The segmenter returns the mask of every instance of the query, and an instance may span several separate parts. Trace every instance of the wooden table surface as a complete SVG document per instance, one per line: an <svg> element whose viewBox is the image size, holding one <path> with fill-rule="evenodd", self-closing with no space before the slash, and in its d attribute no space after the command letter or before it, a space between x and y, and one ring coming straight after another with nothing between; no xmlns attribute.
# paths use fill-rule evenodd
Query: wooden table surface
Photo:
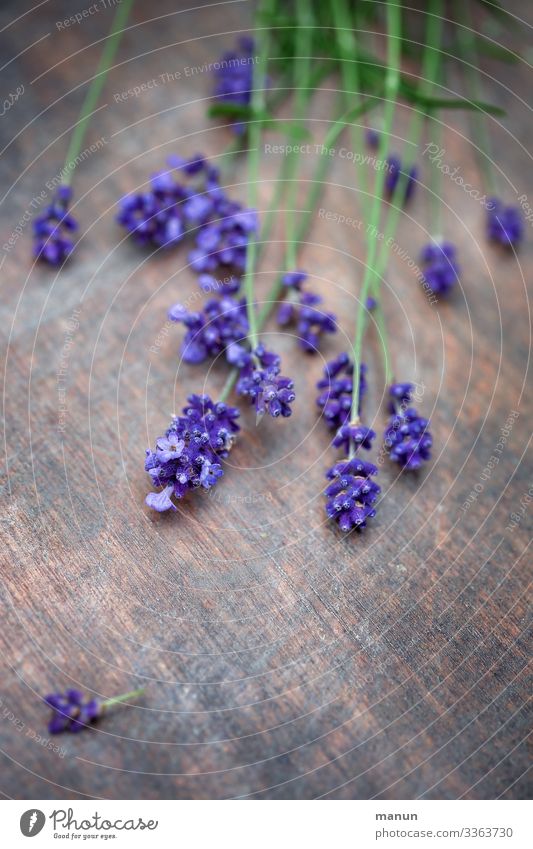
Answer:
<svg viewBox="0 0 533 849"><path fill-rule="evenodd" d="M89 3L4 3L0 16L5 92L25 91L2 117L2 246L22 220L14 246L1 252L0 336L5 364L3 395L5 422L2 481L1 793L14 798L524 798L527 794L528 686L530 475L527 458L531 410L526 393L530 331L527 285L532 266L530 226L518 257L502 253L485 242L483 207L452 180L444 178L445 234L459 245L462 283L448 303L428 304L412 267L429 233L428 159L420 156L422 186L401 222L386 281L386 308L398 378L423 383L421 411L432 418L435 458L419 475L399 477L387 461L379 468L383 496L377 517L364 535L342 536L323 522L323 474L336 456L313 402L323 359L306 357L271 322L265 336L283 356L284 372L294 375L298 399L292 419L255 424L251 409L242 413L243 432L230 458L224 479L211 496L192 498L173 515L155 515L143 505L150 483L143 469L144 452L191 391L218 392L226 376L222 364L209 370L180 363L181 328L166 321L168 305L182 299L195 309L202 303L184 248L150 256L125 239L114 220L118 198L143 183L170 153L204 152L220 162L232 134L204 115L212 80L202 67L227 49L252 16L250 2L228 2L189 11L173 3L137 4L85 144L97 146L75 173L75 211L83 234L73 261L60 274L31 261L32 202L61 167L86 81L91 77L113 12L101 9L76 24L60 23ZM338 144L320 207L355 220L347 225L316 214L300 262L341 320L341 332L322 351L329 359L349 344L362 270L370 195L362 193L347 134ZM509 110L505 123L489 122L503 193L511 203L524 193L533 205L529 140L531 80L526 63L504 66L488 61L485 95ZM145 697L108 715L93 731L50 739L41 694L75 685L104 699L145 684ZM444 162L484 193L463 112L445 114ZM371 384L365 407L368 424L383 430L383 377L376 333L372 329L365 350ZM259 300L283 265L283 207L256 280ZM335 79L315 99L309 121L316 142L322 139L331 118ZM283 157L268 151L262 157L260 210L268 208ZM233 196L246 200L246 169L240 163L227 182ZM302 192L317 162L313 150L302 158ZM396 147L402 151L408 110L399 110ZM157 83L121 100L114 96L153 80ZM519 33L506 42L524 46ZM286 142L271 132L265 141Z"/></svg>

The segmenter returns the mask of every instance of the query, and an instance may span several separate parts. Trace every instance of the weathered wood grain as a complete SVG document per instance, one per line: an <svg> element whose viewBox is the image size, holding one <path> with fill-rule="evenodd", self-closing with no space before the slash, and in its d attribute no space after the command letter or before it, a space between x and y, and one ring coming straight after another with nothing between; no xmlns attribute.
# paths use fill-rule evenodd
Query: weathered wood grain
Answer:
<svg viewBox="0 0 533 849"><path fill-rule="evenodd" d="M221 154L230 134L204 117L210 82L206 73L185 74L220 54L250 19L249 4L233 3L187 12L166 1L153 9L139 3L87 141L106 140L76 174L76 213L84 232L75 260L59 275L31 264L29 226L2 260L0 334L5 365L2 536L2 595L1 792L14 798L240 798L522 798L528 793L526 739L531 721L527 698L530 558L527 549L531 510L513 532L505 529L531 483L526 454L530 432L527 386L530 333L527 285L532 266L530 235L518 258L503 255L484 241L482 208L448 179L443 184L447 231L461 250L462 287L448 303L429 306L406 259L394 254L387 277L387 311L399 378L424 381L422 410L433 419L435 459L421 475L400 479L386 462L379 470L384 497L375 522L365 535L342 538L323 523L321 488L325 469L335 457L313 403L322 360L302 357L289 336L275 337L287 372L295 376L298 400L292 420L255 425L249 412L221 485L211 497L193 499L174 515L153 516L142 504L149 485L142 466L144 450L191 391L218 391L225 373L217 364L209 374L179 363L180 328L166 325L166 308L178 299L197 299L197 286L183 249L149 258L123 239L113 217L118 196L142 183L170 152ZM2 55L17 57L4 71L7 91L24 82L25 94L2 119L2 245L30 203L60 167L81 94L74 89L91 76L110 14L103 12L62 30L55 25L74 12L70 3L42 5L2 33ZM348 344L364 258L364 229L370 198L358 191L353 162L334 156L322 208L362 221L361 229L316 216L300 263L311 271L314 285L341 318L342 336L326 345L327 357ZM509 109L504 128L492 123L494 146L510 202L523 192L533 197L529 159L529 77L524 66L489 65L488 95ZM148 690L139 704L116 711L91 732L56 740L60 753L46 748L46 713L38 695L73 684L105 698L144 683ZM482 189L463 115L451 112L444 133L445 160ZM411 259L428 237L429 194L422 187L401 221L397 244ZM383 381L375 332L365 353L372 380L366 407L369 423L383 429ZM285 230L281 211L271 247L264 256L256 287L263 294L282 265ZM322 139L333 102L333 79L312 106L313 134ZM282 159L265 153L261 174L261 210L267 209ZM114 94L179 71L182 77L117 103ZM488 477L483 473L512 411L518 411L496 467ZM246 174L241 164L229 179L236 197L245 198ZM59 432L58 372L66 381L64 434ZM3 26L21 12L20 3L5 3L0 14ZM304 186L317 162L312 153L302 160ZM404 108L396 124L399 150L408 115ZM482 488L468 510L461 507L478 484Z"/></svg>

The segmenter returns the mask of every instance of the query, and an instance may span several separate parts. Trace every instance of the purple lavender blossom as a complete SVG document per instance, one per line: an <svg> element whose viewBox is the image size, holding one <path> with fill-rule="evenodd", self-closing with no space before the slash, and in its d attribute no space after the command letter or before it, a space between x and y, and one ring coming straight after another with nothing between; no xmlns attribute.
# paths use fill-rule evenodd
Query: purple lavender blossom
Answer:
<svg viewBox="0 0 533 849"><path fill-rule="evenodd" d="M431 458L432 436L429 430L429 421L419 415L414 407L408 407L414 387L411 383L392 384L389 390L392 413L387 425L384 436L384 446L392 460L396 462L406 470L414 470L419 468Z"/></svg>
<svg viewBox="0 0 533 849"><path fill-rule="evenodd" d="M224 473L218 461L227 457L239 430L237 420L240 414L237 408L230 407L223 403L214 403L208 395L190 395L188 399L188 405L183 410L184 416L175 416L164 436L156 440L155 450L146 450L145 469L149 474L155 487L162 487L161 491L149 493L145 504L159 512L176 509L171 496L181 500L191 489L211 489Z"/></svg>
<svg viewBox="0 0 533 849"><path fill-rule="evenodd" d="M337 448L342 448L347 456L352 449L355 451L360 447L366 450L372 449L372 443L376 436L375 431L357 422L348 424L342 425L337 432L333 440L333 446Z"/></svg>
<svg viewBox="0 0 533 849"><path fill-rule="evenodd" d="M258 229L258 222L256 210L245 209L239 204L224 198L217 202L209 219L198 229L195 239L195 248L189 253L189 261L193 269L200 273L212 273L219 269L234 271L241 275L245 268L247 247L251 234L256 233Z"/></svg>
<svg viewBox="0 0 533 849"><path fill-rule="evenodd" d="M378 304L377 300L373 297L372 296L368 296L365 303L365 306L368 311L371 312L375 310Z"/></svg>
<svg viewBox="0 0 533 849"><path fill-rule="evenodd" d="M246 249L251 233L257 230L257 213L228 198L220 183L218 170L210 165L202 154L198 154L189 159L173 156L168 159L168 168L153 175L148 191L127 196L121 200L117 220L132 236L139 245L170 248L192 235L195 245L189 257L193 269L202 274L213 274L220 269L241 274L245 267Z"/></svg>
<svg viewBox="0 0 533 849"><path fill-rule="evenodd" d="M377 473L377 467L354 456L350 459L338 462L327 472L326 477L333 482L325 490L326 500L326 510L328 517L335 520L342 531L347 532L354 528L361 530L365 527L368 519L374 517L376 513L374 505L381 489L372 479Z"/></svg>
<svg viewBox="0 0 533 849"><path fill-rule="evenodd" d="M309 292L304 292L301 288L308 275L302 271L295 271L284 274L283 283L290 291L288 299L280 305L277 315L277 321L280 326L296 325L299 346L308 353L314 353L318 351L322 334L336 332L337 326L335 315L316 308L324 301L319 295Z"/></svg>
<svg viewBox="0 0 533 849"><path fill-rule="evenodd" d="M394 196L401 174L404 173L402 163L398 156L392 155L387 158L386 163L385 192L390 200ZM410 200L415 190L418 173L417 167L413 164L407 173L407 181L402 202L406 202Z"/></svg>
<svg viewBox="0 0 533 849"><path fill-rule="evenodd" d="M245 107L249 106L251 101L251 92L253 80L253 64L252 59L254 48L254 41L251 37L245 36L239 39L237 43L237 50L225 53L219 61L220 67L215 70L215 80L214 99L222 103L228 103ZM232 122L232 128L235 133L241 135L246 131L246 124L239 121Z"/></svg>
<svg viewBox="0 0 533 849"><path fill-rule="evenodd" d="M373 150L378 150L380 142L380 135L377 129L371 128L367 128L365 134L366 143L369 148Z"/></svg>
<svg viewBox="0 0 533 849"><path fill-rule="evenodd" d="M66 732L76 733L85 729L101 715L101 705L98 700L92 699L85 701L82 693L74 689L69 689L64 693L54 693L45 697L44 701L53 711L48 727L50 735Z"/></svg>
<svg viewBox="0 0 533 849"><path fill-rule="evenodd" d="M34 256L52 265L59 266L70 256L74 248L74 243L69 236L78 229L78 224L72 215L67 212L72 198L72 190L70 186L60 185L53 196L52 201L36 219L33 224L34 238Z"/></svg>
<svg viewBox="0 0 533 849"><path fill-rule="evenodd" d="M492 198L488 200L487 209L487 235L490 240L509 248L518 246L523 238L524 227L522 215L520 209L515 206L505 206L501 200L497 198Z"/></svg>
<svg viewBox="0 0 533 849"><path fill-rule="evenodd" d="M143 246L148 245L168 248L181 242L189 228L198 226L206 222L216 209L222 191L218 182L218 170L209 166L203 154L198 154L187 160L177 156L168 157L168 169L156 173L151 177L148 191L128 195L121 200L117 220L132 236L137 243ZM193 185L188 180L199 175L202 179Z"/></svg>
<svg viewBox="0 0 533 849"><path fill-rule="evenodd" d="M336 358L325 365L323 378L317 384L317 388L322 390L317 399L317 405L323 412L324 418L331 429L337 430L350 420L351 415L353 384L353 374L354 368L352 360L347 353L343 352ZM367 366L361 362L360 373L360 392L359 397L361 402L367 389L366 376Z"/></svg>
<svg viewBox="0 0 533 849"><path fill-rule="evenodd" d="M425 283L434 294L445 296L451 292L459 278L460 269L456 261L457 252L454 245L445 241L437 243L433 242L426 245L421 252L420 259L423 266L422 270Z"/></svg>
<svg viewBox="0 0 533 849"><path fill-rule="evenodd" d="M244 299L238 301L229 296L208 300L200 312L190 312L180 303L173 305L168 312L168 318L172 321L183 323L187 329L181 351L184 361L193 364L200 364L210 357L215 357L227 351L230 345L240 342L247 337L249 328L246 310L246 304Z"/></svg>
<svg viewBox="0 0 533 849"><path fill-rule="evenodd" d="M241 371L236 386L236 390L238 394L249 398L251 403L255 405L257 416L261 417L266 413L275 418L280 416L289 417L292 412L291 405L295 399L294 387L292 379L280 375L280 357L276 354L267 350L260 344L252 351L247 351L242 345L232 345L228 352L228 360Z"/></svg>

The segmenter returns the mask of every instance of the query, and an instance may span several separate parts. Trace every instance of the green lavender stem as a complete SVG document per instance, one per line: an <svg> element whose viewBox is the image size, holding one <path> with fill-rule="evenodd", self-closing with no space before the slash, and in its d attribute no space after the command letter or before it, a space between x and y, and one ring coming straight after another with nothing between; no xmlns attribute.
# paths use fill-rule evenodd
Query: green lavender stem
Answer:
<svg viewBox="0 0 533 849"><path fill-rule="evenodd" d="M101 709L107 709L116 704L125 702L130 701L140 696L145 693L145 688L143 687L136 690L117 696L111 698L101 703Z"/></svg>
<svg viewBox="0 0 533 849"><path fill-rule="evenodd" d="M354 36L352 29L352 21L350 15L350 9L346 0L334 0L333 7L333 15L339 48L342 56L341 69L346 105L350 104L354 99L360 96L361 89L357 50L357 40ZM363 146L361 128L355 124L351 134L353 151L361 150ZM367 182L366 165L359 169L361 189L364 195L367 190Z"/></svg>
<svg viewBox="0 0 533 849"><path fill-rule="evenodd" d="M314 21L311 7L307 0L297 0L296 8L298 17L296 32L296 43L295 47L297 58L295 65L295 75L294 84L296 89L295 116L298 126L304 120L309 97L309 89L311 72L313 33L313 25ZM298 185L297 177L299 161L299 156L298 152L291 152L289 159L289 172L287 178L289 182L289 188L287 193L286 240L286 255L285 266L287 271L295 269L297 256L296 229L296 207L298 191Z"/></svg>
<svg viewBox="0 0 533 849"><path fill-rule="evenodd" d="M113 22L94 76L83 102L77 123L72 134L66 155L62 181L63 185L70 185L71 180L74 169L72 166L81 150L90 118L96 107L109 70L123 34L124 28L133 4L134 0L123 0L114 15Z"/></svg>
<svg viewBox="0 0 533 849"><path fill-rule="evenodd" d="M391 202L386 220L384 236L375 274L371 287L371 292L377 303L375 310L376 322L380 339L384 365L385 384L389 385L393 380L392 358L389 346L384 312L380 295L382 280L388 260L391 246L396 232L402 207L402 202L409 177L409 172L416 159L424 121L428 117L424 111L418 110L413 114L408 132L410 156L399 178L395 191L396 204ZM423 86L427 95L431 93L438 74L442 28L442 0L431 0L428 11L426 45L424 53L422 72ZM441 211L441 203L438 184L432 188L436 197L432 197L433 210L437 209L436 220L439 229L435 235L440 235ZM431 169L432 174L438 171L433 165ZM367 320L364 314L363 323Z"/></svg>
<svg viewBox="0 0 533 849"><path fill-rule="evenodd" d="M375 270L381 202L385 179L385 172L382 168L377 175L369 227L368 253L358 306L352 351L354 364L354 375L352 399L351 419L355 422L358 418L360 391L360 383L359 379L362 345L365 323L366 300ZM401 22L401 11L397 0L389 0L387 7L387 69L385 81L385 99L383 126L383 131L380 137L379 158L384 159L393 121L400 80Z"/></svg>
<svg viewBox="0 0 533 849"><path fill-rule="evenodd" d="M257 209L260 154L260 144L262 121L259 116L263 114L265 103L265 87L266 69L269 53L270 33L268 28L258 28L257 40L259 44L259 62L254 66L252 84L251 104L253 117L248 132L250 149L249 154L248 183L248 208ZM258 242L253 235L248 242L246 254L246 263L243 288L246 299L249 330L249 338L252 349L256 349L258 342L258 333L256 313L254 301L254 277L256 266ZM262 21L261 11L270 12L272 3L261 3L258 15L258 22Z"/></svg>
<svg viewBox="0 0 533 849"><path fill-rule="evenodd" d="M325 151L320 156L311 184L305 205L307 209L301 210L300 223L296 235L297 248L304 240L309 230L312 220L312 216L323 188L323 184L332 159ZM332 147L348 123L359 118L363 114L377 106L378 100L368 101L349 111L336 120L326 135L323 144L324 151ZM273 310L281 295L284 288L282 280L284 275L280 275L271 287L257 320L257 329L260 331ZM238 369L233 369L230 373L219 396L220 401L225 401L229 395L238 377Z"/></svg>
<svg viewBox="0 0 533 849"><path fill-rule="evenodd" d="M479 62L475 39L471 29L472 24L467 3L456 3L457 17L457 31L460 50L460 57L463 63L468 97L475 102L482 99L482 88L480 79ZM492 166L493 159L490 141L490 134L485 113L475 109L469 116L470 120L471 134L474 144L475 155L489 194L497 195L496 175ZM463 7L466 11L466 17L463 23L460 23Z"/></svg>
<svg viewBox="0 0 533 849"><path fill-rule="evenodd" d="M377 268L377 273L374 280L378 287L387 264L391 242L396 231L402 209L402 202L409 179L409 171L416 160L426 112L419 108L414 111L408 132L409 151L405 166L401 172L391 203L386 220L385 230ZM423 81L422 85L426 94L430 94L436 79L441 51L437 48L440 44L442 28L442 0L431 0L428 11L428 20L426 42L423 61L422 74Z"/></svg>

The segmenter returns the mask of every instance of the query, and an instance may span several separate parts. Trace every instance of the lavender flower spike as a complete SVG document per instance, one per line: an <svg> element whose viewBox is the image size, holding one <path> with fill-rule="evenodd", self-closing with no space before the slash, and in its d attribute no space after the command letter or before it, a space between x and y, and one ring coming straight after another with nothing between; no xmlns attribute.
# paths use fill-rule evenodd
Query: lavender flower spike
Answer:
<svg viewBox="0 0 533 849"><path fill-rule="evenodd" d="M326 512L328 517L336 521L342 531L347 532L353 529L362 530L366 525L367 520L374 517L376 513L374 505L381 489L372 479L377 473L377 468L373 464L354 458L338 462L328 470L326 477L333 482L325 490L326 500Z"/></svg>
<svg viewBox="0 0 533 849"><path fill-rule="evenodd" d="M317 388L321 390L316 403L322 411L327 424L332 429L337 430L349 421L351 413L353 384L353 374L354 368L352 360L347 353L343 352L337 358L328 362L324 368L323 377L317 384ZM360 402L367 390L366 375L366 365L362 363L360 369Z"/></svg>
<svg viewBox="0 0 533 849"><path fill-rule="evenodd" d="M392 384L389 390L392 414L388 422L384 436L384 446L392 460L406 470L416 470L431 458L432 436L429 430L429 421L418 414L415 408L407 406L411 400L413 389L413 384Z"/></svg>
<svg viewBox="0 0 533 849"><path fill-rule="evenodd" d="M225 53L218 62L219 68L215 67L215 73L216 83L214 93L214 99L222 103L228 103L245 107L250 104L253 75L253 65L252 60L254 48L254 42L252 38L245 36L238 39L238 50ZM239 135L245 132L246 127L244 123L237 121L232 124L233 131Z"/></svg>
<svg viewBox="0 0 533 849"><path fill-rule="evenodd" d="M445 241L428 243L422 250L420 257L423 268L423 278L428 287L434 294L446 296L451 292L459 278L459 267L456 261L457 252L454 245Z"/></svg>
<svg viewBox="0 0 533 849"><path fill-rule="evenodd" d="M387 171L385 179L385 192L389 199L393 197L396 191L401 176L403 172L403 167L400 158L394 155L387 157L386 164ZM406 202L410 200L415 190L418 173L418 169L414 164L407 173L407 181L402 202Z"/></svg>
<svg viewBox="0 0 533 849"><path fill-rule="evenodd" d="M323 300L318 294L302 291L302 285L307 278L307 274L302 271L293 271L285 274L283 278L283 284L289 291L288 299L278 308L277 321L280 326L295 324L298 336L298 343L303 350L309 353L316 353L319 349L322 334L336 332L337 326L336 316L332 313L326 312L318 308Z"/></svg>
<svg viewBox="0 0 533 849"><path fill-rule="evenodd" d="M190 395L188 399L188 404L183 410L184 416L175 416L164 435L156 440L155 450L146 450L145 468L152 480L154 486L162 489L158 492L151 492L146 498L146 505L159 512L177 509L171 497L181 499L189 492L196 489L210 490L224 473L218 460L227 458L239 429L237 422L239 410L220 402L216 403L207 395Z"/></svg>
<svg viewBox="0 0 533 849"><path fill-rule="evenodd" d="M34 236L34 254L36 258L57 266L61 265L71 254L75 246L69 235L78 229L77 221L67 212L72 196L72 189L68 186L60 185L55 193L50 204L35 220L33 224Z"/></svg>
<svg viewBox="0 0 533 849"><path fill-rule="evenodd" d="M227 351L229 346L246 338L248 331L245 300L238 301L228 296L220 298L213 298L206 302L201 312L188 312L184 306L178 303L172 306L168 312L168 318L172 321L184 323L187 330L182 346L182 355L185 362L196 364L200 363L210 357L214 357Z"/></svg>
<svg viewBox="0 0 533 849"><path fill-rule="evenodd" d="M240 370L240 375L237 382L236 389L238 394L249 398L251 403L255 405L257 416L262 417L266 412L273 417L289 417L292 412L291 405L296 398L292 380L280 374L280 357L276 354L267 350L260 344L251 353L238 344L229 347L228 360Z"/></svg>
<svg viewBox="0 0 533 849"><path fill-rule="evenodd" d="M523 239L524 225L520 209L514 206L505 206L502 201L497 198L492 198L488 200L487 209L487 234L489 239L502 245L509 248L518 246Z"/></svg>

